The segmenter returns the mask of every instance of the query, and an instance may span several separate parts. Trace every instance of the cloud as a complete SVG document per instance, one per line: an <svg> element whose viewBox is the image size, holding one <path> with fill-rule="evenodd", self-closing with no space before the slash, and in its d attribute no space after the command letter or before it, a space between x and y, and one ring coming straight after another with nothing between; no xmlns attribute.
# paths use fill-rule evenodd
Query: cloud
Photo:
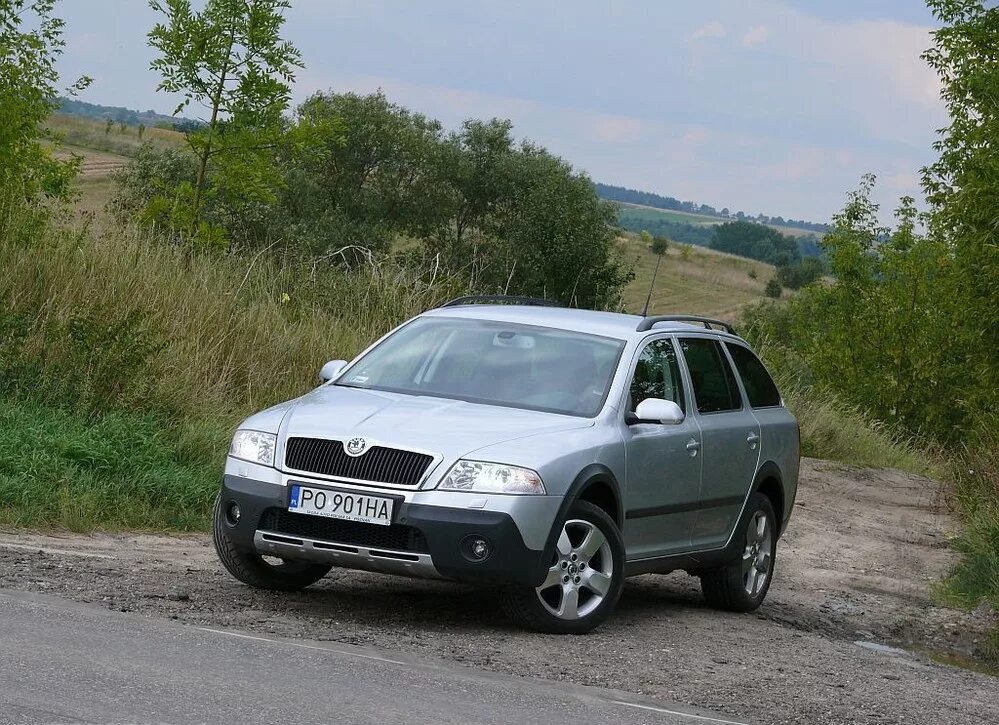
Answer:
<svg viewBox="0 0 999 725"><path fill-rule="evenodd" d="M748 29L742 38L741 43L744 48L755 48L765 43L769 36L769 31L766 25L757 25Z"/></svg>
<svg viewBox="0 0 999 725"><path fill-rule="evenodd" d="M697 145L702 143L708 139L710 134L708 130L702 127L694 127L683 134L681 141L686 145Z"/></svg>
<svg viewBox="0 0 999 725"><path fill-rule="evenodd" d="M712 21L696 29L690 37L691 41L696 41L704 39L717 38L722 38L726 36L727 32L725 26L721 23L717 21Z"/></svg>
<svg viewBox="0 0 999 725"><path fill-rule="evenodd" d="M640 119L633 117L603 114L593 118L589 125L591 135L596 140L606 142L632 141L638 139L642 132L644 125Z"/></svg>
<svg viewBox="0 0 999 725"><path fill-rule="evenodd" d="M905 193L910 194L920 188L920 178L915 172L903 172L887 175L881 179L886 189L894 193Z"/></svg>

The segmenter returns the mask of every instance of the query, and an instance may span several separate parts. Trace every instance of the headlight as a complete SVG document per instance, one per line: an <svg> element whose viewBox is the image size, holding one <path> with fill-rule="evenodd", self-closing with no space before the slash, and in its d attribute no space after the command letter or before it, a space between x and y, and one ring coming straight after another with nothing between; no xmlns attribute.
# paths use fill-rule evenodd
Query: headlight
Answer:
<svg viewBox="0 0 999 725"><path fill-rule="evenodd" d="M546 495L546 490L540 477L535 471L521 467L477 461L459 460L450 470L439 486L440 490L454 490L487 493L528 494Z"/></svg>
<svg viewBox="0 0 999 725"><path fill-rule="evenodd" d="M275 453L276 436L272 434L249 430L238 430L233 437L229 452L230 456L255 463L273 466Z"/></svg>

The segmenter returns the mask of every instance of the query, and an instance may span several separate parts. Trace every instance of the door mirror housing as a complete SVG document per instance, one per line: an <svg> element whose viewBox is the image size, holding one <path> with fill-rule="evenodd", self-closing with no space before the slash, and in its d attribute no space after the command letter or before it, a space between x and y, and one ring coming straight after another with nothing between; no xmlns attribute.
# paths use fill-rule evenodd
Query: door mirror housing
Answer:
<svg viewBox="0 0 999 725"><path fill-rule="evenodd" d="M328 382L335 377L347 365L347 361L343 360L332 360L323 365L319 373L319 378L322 383Z"/></svg>
<svg viewBox="0 0 999 725"><path fill-rule="evenodd" d="M683 422L685 416L683 412L675 402L663 399L647 398L637 405L632 422L647 423L658 423L664 425L676 425Z"/></svg>

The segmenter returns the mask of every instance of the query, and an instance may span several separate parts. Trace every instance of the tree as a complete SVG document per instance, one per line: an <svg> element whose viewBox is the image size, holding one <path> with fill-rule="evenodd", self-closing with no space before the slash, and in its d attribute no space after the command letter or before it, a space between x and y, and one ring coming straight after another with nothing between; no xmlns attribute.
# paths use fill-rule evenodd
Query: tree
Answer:
<svg viewBox="0 0 999 725"><path fill-rule="evenodd" d="M956 300L960 313L954 319L956 338L950 344L965 351L961 364L969 378L980 380L975 405L980 411L999 408L999 283L999 246L996 241L996 229L999 216L999 54L999 12L993 4L976 0L929 0L928 5L943 26L934 32L934 47L922 56L939 75L950 122L934 146L940 158L923 171L923 185L931 207L930 232L947 242L960 285L946 293L949 299Z"/></svg>
<svg viewBox="0 0 999 725"><path fill-rule="evenodd" d="M980 382L968 376L959 363L964 350L953 342L954 318L947 291L956 285L946 246L931 235L919 234L921 221L911 198L902 199L897 211L894 229L880 223L878 206L871 201L875 178L866 176L858 190L850 194L846 208L834 217L833 229L823 239L833 282L808 286L787 302L784 314L760 326L758 319L749 326L753 338L783 341L808 370L808 379L832 390L844 400L905 431L950 441L960 438L973 416L968 404Z"/></svg>
<svg viewBox="0 0 999 725"><path fill-rule="evenodd" d="M780 298L783 290L781 284L776 277L772 277L766 284L764 289L764 293L766 297L774 299Z"/></svg>
<svg viewBox="0 0 999 725"><path fill-rule="evenodd" d="M56 0L0 0L0 189L21 198L32 199L40 194L52 197L62 197L69 193L69 185L78 167L78 161L62 161L53 156L52 137L43 125L59 105L58 76L55 65L64 48L63 21L52 16ZM91 80L84 76L73 83L67 90L72 96L87 86ZM28 29L28 18L35 24Z"/></svg>
<svg viewBox="0 0 999 725"><path fill-rule="evenodd" d="M776 276L782 286L793 289L798 289L819 279L824 273L824 264L821 258L810 255L793 264L784 264L777 267Z"/></svg>
<svg viewBox="0 0 999 725"><path fill-rule="evenodd" d="M175 115L194 102L204 107L210 116L204 126L188 133L188 140L198 159L198 169L190 204L190 232L200 224L210 162L215 162L219 185L228 190L232 199L274 200L273 186L278 180L268 156L280 137L282 115L287 107L295 68L302 67L298 50L279 36L289 0L208 0L202 10L194 13L189 0L150 0L150 8L166 17L149 32L148 42L158 53L150 67L163 75L158 90L182 94L183 100L174 111Z"/></svg>
<svg viewBox="0 0 999 725"><path fill-rule="evenodd" d="M660 256L664 255L667 251L669 247L669 239L662 236L653 237L649 246L652 252L657 255Z"/></svg>
<svg viewBox="0 0 999 725"><path fill-rule="evenodd" d="M800 257L797 242L791 237L784 235L768 226L746 221L736 221L721 224L715 227L711 247L718 250L778 265L795 263Z"/></svg>
<svg viewBox="0 0 999 725"><path fill-rule="evenodd" d="M284 159L289 180L281 199L290 217L296 218L296 237L318 252L324 252L331 244L361 246L378 251L386 250L394 234L404 233L421 237L437 231L449 219L451 197L441 188L439 160L444 142L442 124L389 102L382 93L368 95L316 93L298 108Z"/></svg>
<svg viewBox="0 0 999 725"><path fill-rule="evenodd" d="M567 162L532 144L525 143L508 159L513 195L498 206L493 215L498 239L495 245L486 247L487 262L483 267L483 280L512 294L541 295L580 307L600 309L617 306L621 290L633 275L631 269L625 266L615 246L614 219L617 211L612 203L599 200L590 178L574 171Z"/></svg>

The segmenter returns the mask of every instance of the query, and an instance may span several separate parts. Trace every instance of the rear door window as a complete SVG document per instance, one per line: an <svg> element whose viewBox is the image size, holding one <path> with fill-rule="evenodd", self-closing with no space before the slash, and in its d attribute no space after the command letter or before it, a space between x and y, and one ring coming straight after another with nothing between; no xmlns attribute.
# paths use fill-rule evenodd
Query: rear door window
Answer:
<svg viewBox="0 0 999 725"><path fill-rule="evenodd" d="M779 392L771 377L763 364L755 354L744 346L735 344L726 344L746 391L750 406L755 408L780 406L782 404Z"/></svg>
<svg viewBox="0 0 999 725"><path fill-rule="evenodd" d="M681 338L680 344L690 374L695 402L698 412L703 414L742 409L741 396L732 370L717 341L706 338Z"/></svg>

